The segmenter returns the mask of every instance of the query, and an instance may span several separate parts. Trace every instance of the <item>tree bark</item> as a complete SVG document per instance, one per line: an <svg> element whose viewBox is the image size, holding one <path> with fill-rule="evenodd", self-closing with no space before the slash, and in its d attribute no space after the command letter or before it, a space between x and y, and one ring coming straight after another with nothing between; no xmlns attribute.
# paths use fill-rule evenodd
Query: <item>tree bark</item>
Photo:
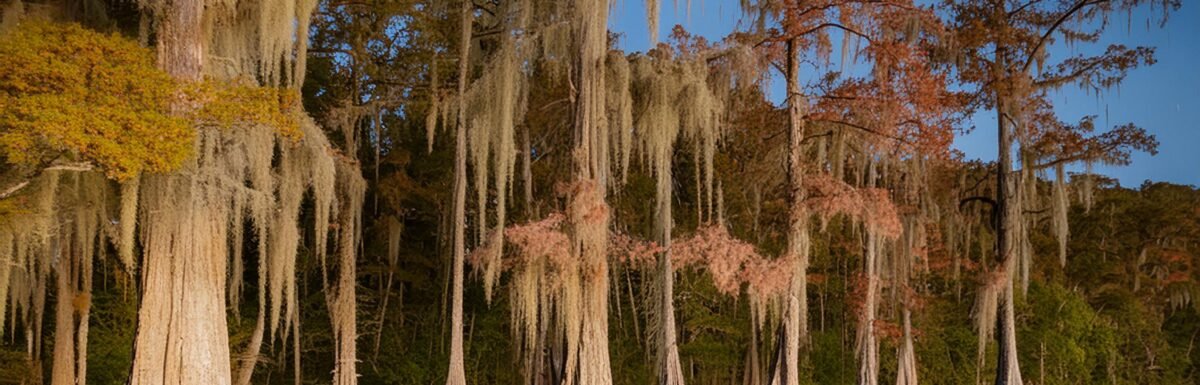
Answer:
<svg viewBox="0 0 1200 385"><path fill-rule="evenodd" d="M999 296L999 312L997 330L998 351L995 384L1000 385L1014 384L1019 385L1023 383L1019 369L1015 331L1015 318L1013 280L1016 264L1016 238L1014 232L1018 227L1017 221L1021 220L1020 205L1017 201L1018 187L1012 164L1012 145L1014 141L1010 126L1006 122L1005 109L1008 102L1003 95L997 95L998 131L997 206L1000 216L997 233L996 246L1001 272L1006 275L1003 291ZM1003 50L997 50L998 62L1002 62ZM999 68L1005 68L1002 63Z"/></svg>
<svg viewBox="0 0 1200 385"><path fill-rule="evenodd" d="M341 187L341 206L339 212L338 253L338 276L330 309L335 336L336 350L336 360L332 385L357 385L357 363L356 272L357 241L361 238L360 224L366 186L357 162L341 160L337 164L338 183Z"/></svg>
<svg viewBox="0 0 1200 385"><path fill-rule="evenodd" d="M917 365L915 355L915 350L912 337L911 320L911 311L905 307L902 314L903 322L903 339L902 344L898 349L898 362L897 385L918 385L918 378Z"/></svg>
<svg viewBox="0 0 1200 385"><path fill-rule="evenodd" d="M203 199L205 189L183 174L150 177L146 194L144 243L146 251L143 266L142 299L139 314L131 384L227 385L231 383L230 362L225 306L226 252L225 237L227 213Z"/></svg>
<svg viewBox="0 0 1200 385"><path fill-rule="evenodd" d="M607 149L601 142L607 136L603 133L605 110L604 59L607 49L607 21L609 6L609 0L576 0L574 21L578 31L579 50L577 80L578 87L575 120L576 161L574 178L575 188L568 204L568 217L570 221L572 247L578 260L578 299L581 305L574 315L567 317L568 331L578 328L577 344L573 347L568 337L568 349L576 349L568 354L566 384L593 385L612 385L612 379L608 340L608 300L609 292L608 249L610 218L607 203L608 172ZM571 355L578 356L572 369Z"/></svg>
<svg viewBox="0 0 1200 385"><path fill-rule="evenodd" d="M803 118L803 100L799 83L799 42L795 39L787 41L787 69L786 78L787 88L789 153L787 162L789 218L788 243L785 257L790 259L794 266L789 289L785 317L783 345L783 361L779 366L771 383L777 385L799 385L800 375L799 371L802 345L806 343L808 338L807 315L807 274L809 250L808 213L802 204L804 195L803 186L803 148L802 143L805 129Z"/></svg>
<svg viewBox="0 0 1200 385"><path fill-rule="evenodd" d="M226 318L226 244L212 240L225 240L227 214L222 207L205 201L207 187L186 172L150 177L144 184L144 251L142 291L130 384L227 385L231 383L230 359ZM179 80L192 81L201 80L205 52L203 30L204 1L173 0L162 5L157 34L159 67Z"/></svg>
<svg viewBox="0 0 1200 385"><path fill-rule="evenodd" d="M461 14L458 83L458 114L455 143L455 174L453 196L453 239L452 276L451 341L447 385L466 385L465 375L463 343L463 299L465 244L466 166L466 92L469 74L469 58L472 23L472 1L463 0Z"/></svg>
<svg viewBox="0 0 1200 385"><path fill-rule="evenodd" d="M55 327L54 348L52 362L51 385L74 385L76 380L75 361L75 313L74 304L76 295L74 265L71 257L73 254L69 248L62 248L61 245L70 241L59 240L59 256L55 267L56 283Z"/></svg>
<svg viewBox="0 0 1200 385"><path fill-rule="evenodd" d="M659 178L656 196L660 214L658 228L660 232L658 236L660 243L665 251L660 254L659 263L660 295L660 310L662 318L659 331L661 338L659 349L659 383L663 385L683 385L684 381L678 352L675 315L673 303L673 287L674 273L670 252L673 222L672 215L672 186L670 174L671 167L668 160L666 165L658 167L660 172L665 171L669 175Z"/></svg>
<svg viewBox="0 0 1200 385"><path fill-rule="evenodd" d="M867 242L864 263L867 285L863 308L860 317L858 331L859 356L860 360L859 385L876 385L878 381L878 344L875 334L874 325L878 300L879 283L877 255L878 251L878 243L876 230L868 227L866 241Z"/></svg>
<svg viewBox="0 0 1200 385"><path fill-rule="evenodd" d="M674 294L673 288L674 274L670 250L672 241L673 221L673 179L672 162L673 146L667 146L665 151L653 150L659 154L650 155L656 157L654 174L656 179L655 203L657 216L655 226L657 242L665 249L659 256L658 266L659 292L658 314L660 318L658 326L657 368L659 385L684 385L684 380L678 352L675 314L673 302ZM697 222L700 223L701 200L697 199ZM699 164L697 161L696 187L700 186ZM675 143L674 138L669 143ZM697 198L700 193L697 188Z"/></svg>

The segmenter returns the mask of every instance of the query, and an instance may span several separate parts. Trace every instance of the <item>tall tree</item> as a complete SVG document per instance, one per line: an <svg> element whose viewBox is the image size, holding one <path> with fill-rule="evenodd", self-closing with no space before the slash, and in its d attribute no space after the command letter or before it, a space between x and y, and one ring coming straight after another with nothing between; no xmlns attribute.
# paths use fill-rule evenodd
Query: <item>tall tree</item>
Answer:
<svg viewBox="0 0 1200 385"><path fill-rule="evenodd" d="M225 130L205 124L196 125L198 153L177 173L147 176L139 188L143 247L142 296L130 383L227 384L232 382L226 311L227 274L230 252L230 238L240 240L242 211L248 211L259 241L260 320L243 369L255 365L266 314L271 334L293 332L298 325L295 268L298 233L296 217L306 190L314 192L316 255L324 258L329 216L333 203L335 164L326 137L302 111L288 111L293 127L265 124L241 130ZM154 19L159 67L181 81L195 84L207 76L219 79L250 78L256 84L292 87L291 96L302 82L304 56L307 39L297 37L297 31L305 31L315 2L208 4L204 2L167 0L142 2L140 7ZM343 259L354 260L353 242L341 242ZM290 131L298 141L279 140L279 162L273 162L277 140ZM228 59L229 66L207 66L209 55ZM348 309L338 311L353 324L353 296ZM261 38L253 42L238 34L249 30ZM174 106L178 112L197 107L185 101ZM359 207L344 207L342 213L353 216ZM352 347L354 335L344 337ZM244 13L264 16L243 18ZM353 268L343 272L353 277Z"/></svg>
<svg viewBox="0 0 1200 385"><path fill-rule="evenodd" d="M608 0L579 0L573 3L572 27L577 44L578 54L571 65L577 70L573 80L577 88L574 120L575 160L573 178L567 211L573 254L578 259L578 293L567 293L567 301L559 306L571 306L572 297L577 295L578 310L568 311L567 324L567 341L568 356L564 384L597 385L612 384L608 339L608 308L609 286L608 248L610 227L610 214L607 202L610 168L605 119L605 62L608 46Z"/></svg>
<svg viewBox="0 0 1200 385"><path fill-rule="evenodd" d="M1046 164L1091 160L1126 159L1129 149L1153 149L1143 131L1133 126L1118 128L1115 134L1103 134L1077 142L1090 144L1076 147L1065 153L1038 155L1031 141L1037 131L1066 132L1068 127L1058 124L1045 107L1048 91L1068 84L1099 92L1118 85L1128 71L1139 66L1153 63L1153 49L1112 45L1101 55L1077 55L1048 66L1050 46L1056 43L1096 43L1109 24L1107 19L1111 14L1148 4L1161 6L1163 21L1168 11L1179 7L1179 1L1071 1L1014 3L988 0L945 2L961 56L956 55L957 71L963 82L979 85L978 102L997 113L997 156L994 209L997 214L995 248L997 260L981 292L978 312L982 358L984 343L994 326L999 346L995 380L998 385L1023 382L1018 361L1014 300L1014 280L1028 272L1029 251L1023 213L1035 197L1030 194L1037 159L1047 156L1057 158ZM1018 162L1023 166L1019 172L1013 169Z"/></svg>
<svg viewBox="0 0 1200 385"><path fill-rule="evenodd" d="M143 247L146 251L143 266L142 300L140 305L134 364L130 379L130 384L202 384L231 385L227 323L225 319L225 260L222 252L201 245L218 236L211 231L216 230L203 224L217 221L215 216L223 214L205 208L201 198L190 191L186 177L166 177L159 181L147 181L147 185L163 186L163 192L142 191L145 206L152 211L162 210L175 212L183 220L160 221L149 215L143 219ZM199 1L166 1L160 4L144 4L157 13L158 66L176 78L186 81L202 80L206 47L201 31L203 27L204 3ZM181 193L185 199L174 208L178 196L169 192L172 185L188 186Z"/></svg>
<svg viewBox="0 0 1200 385"><path fill-rule="evenodd" d="M470 41L472 32L473 1L463 0L461 11L458 74L458 117L455 133L455 154L453 204L453 232L451 326L451 347L449 369L447 376L447 385L466 385L463 360L463 290L465 247L465 219L467 182L466 178L467 138L466 94L469 65Z"/></svg>
<svg viewBox="0 0 1200 385"><path fill-rule="evenodd" d="M805 176L811 169L818 173L824 172L823 167L814 167L806 159L805 139L808 127L815 115L808 112L811 101L822 102L826 95L807 95L802 85L801 62L807 57L827 60L833 47L830 38L830 30L842 33L842 60L846 61L853 42L864 39L869 46L864 51L887 52L873 46L890 44L900 35L892 23L921 19L916 15L922 11L909 1L885 1L873 2L832 0L828 1L764 1L751 4L751 9L757 13L760 26L769 20L779 20L780 28L765 31L765 42L772 59L783 62L775 66L785 75L788 147L786 184L789 223L784 258L794 265L786 301L779 362L771 383L787 385L798 384L801 379L800 364L803 348L808 340L808 284L807 279L811 241L809 233L811 213L803 203L806 199ZM881 127L848 125L874 135L894 136L886 132L896 128L894 123ZM898 61L874 63L877 73L887 73ZM855 100L860 95L829 95L835 99ZM840 170L842 166L840 159L829 161L834 170ZM817 73L807 79L825 79L827 74ZM885 55L877 55L871 60L885 60ZM920 26L919 21L912 25Z"/></svg>

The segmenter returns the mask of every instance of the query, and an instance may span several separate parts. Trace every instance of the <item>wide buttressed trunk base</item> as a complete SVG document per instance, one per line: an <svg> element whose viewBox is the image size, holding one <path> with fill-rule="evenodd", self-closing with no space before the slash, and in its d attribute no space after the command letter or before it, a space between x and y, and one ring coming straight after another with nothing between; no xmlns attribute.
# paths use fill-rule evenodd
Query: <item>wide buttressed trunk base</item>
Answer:
<svg viewBox="0 0 1200 385"><path fill-rule="evenodd" d="M229 342L225 314L227 213L222 202L211 202L209 188L194 175L184 172L177 175L147 177L143 184L143 233L142 242L144 249L142 292L133 366L129 384L186 384L227 385L231 383Z"/></svg>

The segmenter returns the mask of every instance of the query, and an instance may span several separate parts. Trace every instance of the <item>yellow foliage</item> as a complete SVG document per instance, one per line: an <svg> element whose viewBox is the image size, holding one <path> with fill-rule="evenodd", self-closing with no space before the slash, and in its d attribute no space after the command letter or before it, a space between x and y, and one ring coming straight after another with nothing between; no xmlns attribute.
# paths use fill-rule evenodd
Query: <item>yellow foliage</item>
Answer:
<svg viewBox="0 0 1200 385"><path fill-rule="evenodd" d="M0 226L5 225L7 220L7 219L16 217L23 214L27 214L31 212L24 196L19 196L6 199L0 199Z"/></svg>
<svg viewBox="0 0 1200 385"><path fill-rule="evenodd" d="M196 124L229 127L247 124L271 127L285 137L296 139L302 137L298 117L301 112L298 91L285 89L226 83L212 80L208 80L186 86L185 93L198 107L188 115Z"/></svg>
<svg viewBox="0 0 1200 385"><path fill-rule="evenodd" d="M0 56L5 63L0 69L0 155L11 165L36 167L64 156L94 163L111 178L124 179L143 171L154 172L174 169L184 161L191 151L194 134L187 121L172 116L169 111L175 86L171 77L155 67L153 53L132 40L88 30L76 24L58 24L30 20L0 38Z"/></svg>
<svg viewBox="0 0 1200 385"><path fill-rule="evenodd" d="M0 164L35 168L56 160L92 163L110 178L122 180L144 172L164 172L176 169L191 155L196 127L266 126L291 139L300 138L298 91L227 83L213 80L182 84L156 67L153 52L120 35L95 32L74 24L65 24L30 20L0 37L0 57L5 65L0 68Z"/></svg>

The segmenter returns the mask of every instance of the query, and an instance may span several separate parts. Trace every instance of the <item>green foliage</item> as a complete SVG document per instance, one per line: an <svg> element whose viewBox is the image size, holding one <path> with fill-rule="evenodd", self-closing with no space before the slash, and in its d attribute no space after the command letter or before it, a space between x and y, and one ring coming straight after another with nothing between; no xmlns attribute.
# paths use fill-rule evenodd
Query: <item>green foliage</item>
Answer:
<svg viewBox="0 0 1200 385"><path fill-rule="evenodd" d="M1020 347L1028 378L1042 384L1101 383L1116 375L1111 365L1118 354L1115 328L1112 323L1090 306L1078 292L1074 292L1054 283L1042 283L1035 281L1031 285L1025 302L1020 303L1020 313L1027 315L1025 322L1019 324L1018 334L1024 343Z"/></svg>
<svg viewBox="0 0 1200 385"><path fill-rule="evenodd" d="M96 290L89 319L88 358L88 383L99 384L118 384L127 381L132 360L132 351L128 348L133 345L137 317L137 299L135 283L115 264L110 263L107 270L98 275L105 281L100 283L111 290Z"/></svg>

